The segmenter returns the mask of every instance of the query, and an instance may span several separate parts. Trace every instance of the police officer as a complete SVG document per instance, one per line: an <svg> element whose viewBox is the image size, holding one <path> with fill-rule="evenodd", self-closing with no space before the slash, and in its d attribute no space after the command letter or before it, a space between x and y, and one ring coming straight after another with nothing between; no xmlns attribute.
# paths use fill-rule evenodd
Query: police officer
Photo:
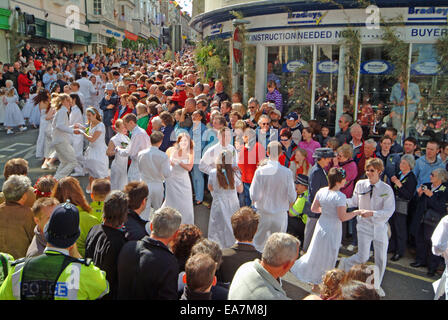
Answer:
<svg viewBox="0 0 448 320"><path fill-rule="evenodd" d="M307 215L310 211L311 204L308 199L309 195L308 188L308 176L299 173L295 181L295 185L298 196L296 201L289 211L287 233L293 235L299 239L301 244L303 243L305 226L307 221Z"/></svg>
<svg viewBox="0 0 448 320"><path fill-rule="evenodd" d="M77 208L68 202L56 207L44 229L47 245L42 255L28 259L19 259L13 263L6 279L0 288L0 300L88 300L99 299L109 292L109 285L106 279L106 273L87 261L72 256L78 256L75 244L80 234L79 223L79 213Z"/></svg>

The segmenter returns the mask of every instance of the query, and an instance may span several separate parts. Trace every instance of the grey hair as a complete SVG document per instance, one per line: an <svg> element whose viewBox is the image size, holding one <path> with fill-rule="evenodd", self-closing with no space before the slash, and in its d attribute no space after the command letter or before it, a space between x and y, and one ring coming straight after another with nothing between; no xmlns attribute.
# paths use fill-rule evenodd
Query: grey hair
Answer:
<svg viewBox="0 0 448 320"><path fill-rule="evenodd" d="M270 116L268 116L264 114L262 114L259 118L258 123L259 125L262 119L267 119L269 122L270 124L271 121L269 117Z"/></svg>
<svg viewBox="0 0 448 320"><path fill-rule="evenodd" d="M401 158L401 160L402 160L406 161L409 165L412 171L415 166L415 157L412 155L408 154L404 154Z"/></svg>
<svg viewBox="0 0 448 320"><path fill-rule="evenodd" d="M343 114L342 113L341 118L344 118L345 122L351 123L353 122L353 118L349 115L347 114Z"/></svg>
<svg viewBox="0 0 448 320"><path fill-rule="evenodd" d="M358 129L362 130L362 128L358 123L354 123L352 126L351 124L350 131L351 132L356 129Z"/></svg>
<svg viewBox="0 0 448 320"><path fill-rule="evenodd" d="M258 101L255 97L251 97L248 101L248 105L251 105L249 104L254 103L259 106L259 102Z"/></svg>
<svg viewBox="0 0 448 320"><path fill-rule="evenodd" d="M155 212L151 221L153 227L152 232L156 237L164 239L171 237L179 228L181 223L182 217L181 213L177 210L173 208L168 207L164 207L159 209Z"/></svg>
<svg viewBox="0 0 448 320"><path fill-rule="evenodd" d="M298 250L300 245L300 241L295 237L286 233L277 232L271 235L266 242L262 255L262 260L267 264L274 267L278 267L284 264L297 258Z"/></svg>
<svg viewBox="0 0 448 320"><path fill-rule="evenodd" d="M2 191L6 200L9 201L19 201L28 190L31 186L31 181L27 176L21 175L12 175L8 177L8 178L4 184L3 183Z"/></svg>
<svg viewBox="0 0 448 320"><path fill-rule="evenodd" d="M365 144L369 144L375 147L376 149L377 144L376 140L375 142L372 138L370 139L369 139L364 142Z"/></svg>
<svg viewBox="0 0 448 320"><path fill-rule="evenodd" d="M151 121L151 122L153 125L157 124L162 125L162 122L160 117L158 116L154 117Z"/></svg>
<svg viewBox="0 0 448 320"><path fill-rule="evenodd" d="M437 168L433 170L432 173L439 178L442 182L443 183L448 181L448 171L446 169L442 168Z"/></svg>

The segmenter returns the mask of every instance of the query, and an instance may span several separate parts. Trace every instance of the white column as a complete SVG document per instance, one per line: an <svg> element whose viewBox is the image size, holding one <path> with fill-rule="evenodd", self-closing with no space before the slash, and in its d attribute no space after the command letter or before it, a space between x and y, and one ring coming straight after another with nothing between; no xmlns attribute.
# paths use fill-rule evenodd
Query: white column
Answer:
<svg viewBox="0 0 448 320"><path fill-rule="evenodd" d="M317 46L315 43L313 46L313 58L312 67L313 65L312 72L313 72L312 77L312 83L311 98L310 109L311 107L310 114L310 119L314 119L315 117L314 113L315 107L314 108L315 100L316 78L317 70Z"/></svg>
<svg viewBox="0 0 448 320"><path fill-rule="evenodd" d="M338 78L337 95L337 105L336 114L335 133L337 133L340 129L338 124L338 120L343 113L344 92L344 88L345 62L345 47L346 46L342 45L340 46L339 59Z"/></svg>
<svg viewBox="0 0 448 320"><path fill-rule="evenodd" d="M360 75L360 67L361 63L359 61L359 66L357 72L357 80L355 90L354 109L354 121L355 123L357 119L358 109L359 91ZM362 45L360 45L359 50L359 59L361 59L362 49Z"/></svg>
<svg viewBox="0 0 448 320"><path fill-rule="evenodd" d="M256 78L255 91L255 97L261 104L264 100L266 92L267 72L267 49L264 45L256 44L256 59L255 74Z"/></svg>

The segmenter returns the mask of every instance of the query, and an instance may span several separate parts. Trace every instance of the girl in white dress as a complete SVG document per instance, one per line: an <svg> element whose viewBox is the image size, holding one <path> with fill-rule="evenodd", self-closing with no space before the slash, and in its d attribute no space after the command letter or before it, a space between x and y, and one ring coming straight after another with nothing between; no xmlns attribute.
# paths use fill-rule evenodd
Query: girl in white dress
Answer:
<svg viewBox="0 0 448 320"><path fill-rule="evenodd" d="M243 185L240 178L234 172L232 166L233 156L230 151L223 150L217 158L216 164L216 168L211 170L209 175L208 186L213 198L211 207L208 231L208 238L220 244L221 248L228 248L232 246L236 240L233 234L233 229L231 225L231 217L240 207L239 201L237 193L243 193Z"/></svg>
<svg viewBox="0 0 448 320"><path fill-rule="evenodd" d="M29 119L31 115L32 110L34 106L33 99L36 95L36 93L30 89L30 94L25 93L24 96L26 99L25 105L24 106L22 110L23 116L25 120L25 122L29 121Z"/></svg>
<svg viewBox="0 0 448 320"><path fill-rule="evenodd" d="M33 102L33 108L32 108L29 120L29 124L35 129L40 125L41 113L40 109L38 104L34 103L34 100ZM35 91L36 95L42 90L44 90L43 86L41 82L42 81L37 81L35 86L30 89L34 91Z"/></svg>
<svg viewBox="0 0 448 320"><path fill-rule="evenodd" d="M83 156L84 148L84 139L83 135L73 134L72 139L72 144L78 164L71 176L84 176L84 169L82 165L84 161L84 154ZM79 97L77 93L71 93L70 96L72 99L72 106L69 118L70 125L74 125L77 123L83 124L84 119L83 114L83 107Z"/></svg>
<svg viewBox="0 0 448 320"><path fill-rule="evenodd" d="M178 135L176 144L169 148L166 153L170 160L171 166L171 176L166 180L165 189L165 200L162 205L162 207L169 207L177 209L182 214L182 224L194 224L194 218L193 201L192 188L189 173L192 170L194 162L194 155L193 144L188 133L183 132Z"/></svg>
<svg viewBox="0 0 448 320"><path fill-rule="evenodd" d="M6 93L6 88L2 87L1 89L0 87L0 125L4 125L5 113L6 104L4 103L4 99L3 99Z"/></svg>
<svg viewBox="0 0 448 320"><path fill-rule="evenodd" d="M342 238L342 222L351 219L361 212L358 210L348 213L346 211L346 196L339 190L346 184L345 175L345 170L341 168L331 168L328 175L329 186L320 189L316 195L311 208L312 211L321 214L316 225L310 245L306 254L296 261L291 271L299 280L316 285L321 284L323 275L329 270L335 267Z"/></svg>
<svg viewBox="0 0 448 320"><path fill-rule="evenodd" d="M52 121L56 111L51 105L50 96L48 91L44 89L40 89L38 93L33 99L33 105L38 108L41 116L39 129L39 133L38 138L36 144L36 158L44 159L41 169L49 169L52 160L51 155L53 152L53 148L51 147L52 137Z"/></svg>
<svg viewBox="0 0 448 320"><path fill-rule="evenodd" d="M108 156L116 155L111 165L111 190L123 190L128 181L127 167L128 163L128 157L121 156L117 153L114 152L116 146L120 146L125 149L130 143L130 139L127 134L128 132L124 124L122 119L118 119L115 123L115 129L117 133L110 139L107 151Z"/></svg>
<svg viewBox="0 0 448 320"><path fill-rule="evenodd" d="M89 184L86 189L86 193L90 193L93 180L99 178L109 178L109 160L106 154L107 147L105 143L105 128L100 115L97 110L92 107L86 108L86 115L88 122L88 135L85 131L86 127L78 123L75 126L75 134L81 134L90 142L85 154L84 166L89 174Z"/></svg>
<svg viewBox="0 0 448 320"><path fill-rule="evenodd" d="M6 94L3 98L3 103L6 104L5 117L4 125L7 127L7 134L12 134L14 133L12 129L14 127L19 126L19 130L24 131L28 129L25 126L25 121L21 110L18 105L19 97L15 93L15 88L10 88L6 90L8 90Z"/></svg>

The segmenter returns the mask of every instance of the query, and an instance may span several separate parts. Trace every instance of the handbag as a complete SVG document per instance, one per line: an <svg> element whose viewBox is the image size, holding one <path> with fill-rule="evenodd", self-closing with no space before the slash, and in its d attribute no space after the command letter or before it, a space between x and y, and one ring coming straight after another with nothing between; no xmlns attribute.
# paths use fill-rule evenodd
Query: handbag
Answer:
<svg viewBox="0 0 448 320"><path fill-rule="evenodd" d="M408 209L410 200L405 200L398 197L395 197L395 211L400 214L404 215L408 215Z"/></svg>
<svg viewBox="0 0 448 320"><path fill-rule="evenodd" d="M430 226L436 227L441 219L441 218L440 214L436 211L432 209L428 209L425 213L423 219L423 223Z"/></svg>

